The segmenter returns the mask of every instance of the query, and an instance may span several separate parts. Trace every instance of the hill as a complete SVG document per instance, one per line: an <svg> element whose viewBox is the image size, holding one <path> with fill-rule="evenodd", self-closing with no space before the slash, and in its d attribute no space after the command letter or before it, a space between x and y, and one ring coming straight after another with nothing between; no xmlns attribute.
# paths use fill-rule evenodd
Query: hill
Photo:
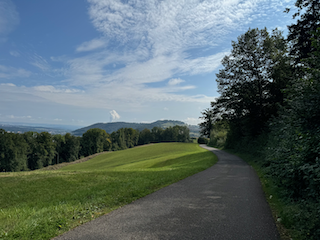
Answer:
<svg viewBox="0 0 320 240"><path fill-rule="evenodd" d="M72 131L71 129L68 129L62 126L63 127L55 126L56 125L51 126L47 126L40 124L39 125L39 126L21 125L2 123L0 123L0 129L3 129L8 132L17 133L22 133L29 132L29 131L41 133L42 132L48 132L51 134L65 134Z"/></svg>
<svg viewBox="0 0 320 240"><path fill-rule="evenodd" d="M98 123L85 127L76 130L71 133L76 136L80 136L88 130L94 128L99 128L104 130L108 133L111 133L121 128L132 128L141 131L144 129L148 129L150 130L154 127L159 127L164 129L170 127L172 127L176 125L185 125L189 127L191 137L198 137L199 135L199 127L195 125L188 125L185 123L181 121L167 120L161 120L151 123L136 123L120 122L102 123Z"/></svg>
<svg viewBox="0 0 320 240"><path fill-rule="evenodd" d="M203 149L194 143L161 143L119 151L104 153L85 162L64 167L59 170L47 171L42 170L27 172L4 173L0 172L0 184L1 188L0 201L1 205L0 218L0 239L51 239L83 223L94 219L159 189L208 168L218 161L216 157L212 152Z"/></svg>

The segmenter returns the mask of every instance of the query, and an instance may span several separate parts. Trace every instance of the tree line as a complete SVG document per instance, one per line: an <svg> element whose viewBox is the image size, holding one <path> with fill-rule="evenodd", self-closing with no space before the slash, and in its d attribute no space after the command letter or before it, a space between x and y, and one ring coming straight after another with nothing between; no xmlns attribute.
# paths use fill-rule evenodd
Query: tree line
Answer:
<svg viewBox="0 0 320 240"><path fill-rule="evenodd" d="M71 162L80 158L105 151L114 151L121 150L144 144L163 142L190 142L189 131L188 126L175 126L164 129L155 126L151 131L147 129L140 131L130 128L122 128L109 134L104 130L97 128L90 129L81 136L83 137L77 137L69 133L62 135L59 134L53 135L47 132L27 132L22 134L16 133L9 133L0 128L0 171L13 172L39 169L47 166L65 162Z"/></svg>
<svg viewBox="0 0 320 240"><path fill-rule="evenodd" d="M272 178L286 200L291 203L296 203L303 211L295 213L291 224L296 226L301 235L301 239L320 239L320 201L320 57L320 0L297 0L295 4L297 10L292 16L297 21L288 27L288 36L284 37L281 31L275 29L270 32L266 29L250 29L233 41L231 53L223 58L222 63L223 68L216 74L219 94L217 100L211 103L211 107L201 112L203 121L200 125L202 135L209 138L212 145L253 153L262 159L260 163L266 174ZM289 13L290 9L284 11Z"/></svg>

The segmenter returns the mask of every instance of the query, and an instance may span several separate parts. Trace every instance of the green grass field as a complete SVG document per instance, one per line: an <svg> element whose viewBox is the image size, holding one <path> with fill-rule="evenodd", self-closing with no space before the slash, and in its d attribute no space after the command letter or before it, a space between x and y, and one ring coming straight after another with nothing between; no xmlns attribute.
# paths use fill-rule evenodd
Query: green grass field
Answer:
<svg viewBox="0 0 320 240"><path fill-rule="evenodd" d="M203 170L213 165L217 160L215 155L193 143L161 143L115 152L105 153L82 163L70 165L57 170L49 171L40 171L13 173L0 173L0 239L49 239L81 224L111 211L166 186Z"/></svg>

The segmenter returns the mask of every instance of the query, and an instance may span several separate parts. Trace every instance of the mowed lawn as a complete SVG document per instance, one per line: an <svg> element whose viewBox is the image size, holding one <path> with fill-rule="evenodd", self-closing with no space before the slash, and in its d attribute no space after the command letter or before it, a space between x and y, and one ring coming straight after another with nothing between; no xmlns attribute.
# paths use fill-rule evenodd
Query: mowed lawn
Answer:
<svg viewBox="0 0 320 240"><path fill-rule="evenodd" d="M105 153L82 163L69 165L58 170L48 171L35 171L15 173L0 173L0 239L49 239L81 224L111 211L166 186L203 170L213 165L217 160L215 155L193 143L160 143L121 151Z"/></svg>

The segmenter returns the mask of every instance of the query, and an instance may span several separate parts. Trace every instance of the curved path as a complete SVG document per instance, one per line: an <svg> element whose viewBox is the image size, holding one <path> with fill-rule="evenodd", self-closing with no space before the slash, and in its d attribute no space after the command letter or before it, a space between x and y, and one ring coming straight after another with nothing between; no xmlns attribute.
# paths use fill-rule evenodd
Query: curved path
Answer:
<svg viewBox="0 0 320 240"><path fill-rule="evenodd" d="M202 239L231 240L269 240L278 239L278 233L268 205L261 187L260 181L252 168L239 158L220 150L201 145L218 156L219 161L213 167L173 184L136 201L88 223L74 229L54 239L56 240L75 239L91 240L119 239L123 240L132 239L148 239L152 240L163 239L192 239L197 240Z"/></svg>

